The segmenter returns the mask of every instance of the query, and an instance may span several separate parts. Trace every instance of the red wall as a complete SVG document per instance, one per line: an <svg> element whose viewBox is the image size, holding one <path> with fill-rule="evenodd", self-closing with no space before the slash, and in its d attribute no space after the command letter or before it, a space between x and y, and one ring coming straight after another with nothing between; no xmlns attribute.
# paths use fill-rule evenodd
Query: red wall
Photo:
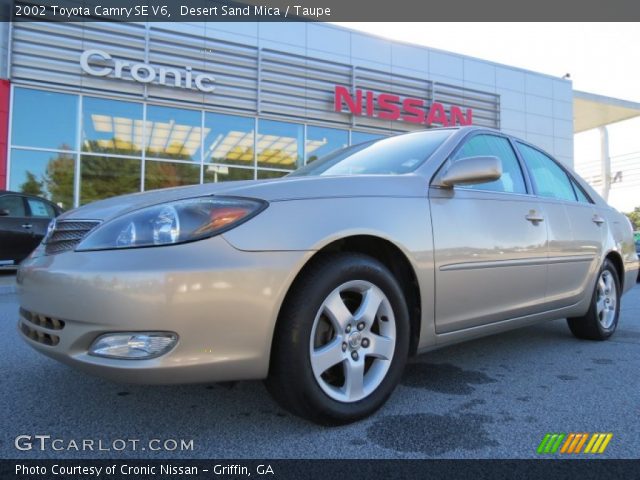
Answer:
<svg viewBox="0 0 640 480"><path fill-rule="evenodd" d="M7 189L7 166L8 144L9 105L10 103L10 80L0 79L0 189Z"/></svg>

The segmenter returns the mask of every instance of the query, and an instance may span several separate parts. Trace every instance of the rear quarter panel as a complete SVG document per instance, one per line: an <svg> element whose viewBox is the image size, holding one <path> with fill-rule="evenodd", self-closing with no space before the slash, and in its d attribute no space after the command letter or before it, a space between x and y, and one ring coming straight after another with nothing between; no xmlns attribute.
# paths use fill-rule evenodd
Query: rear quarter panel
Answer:
<svg viewBox="0 0 640 480"><path fill-rule="evenodd" d="M606 241L605 252L615 251L619 253L622 259L624 270L623 294L635 286L638 275L639 262L635 249L633 230L626 216L612 208L603 206L598 208L600 213L607 221L609 238Z"/></svg>

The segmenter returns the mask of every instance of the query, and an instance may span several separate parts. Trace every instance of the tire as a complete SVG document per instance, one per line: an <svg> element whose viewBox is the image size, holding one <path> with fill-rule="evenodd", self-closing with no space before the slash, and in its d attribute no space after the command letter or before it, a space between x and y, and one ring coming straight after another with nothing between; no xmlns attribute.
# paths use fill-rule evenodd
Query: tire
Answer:
<svg viewBox="0 0 640 480"><path fill-rule="evenodd" d="M588 312L584 316L566 319L570 329L576 338L592 340L606 340L614 333L618 324L619 316L621 291L618 273L614 265L606 259L598 275Z"/></svg>
<svg viewBox="0 0 640 480"><path fill-rule="evenodd" d="M408 311L401 288L392 273L381 263L366 255L351 253L326 254L314 260L294 283L285 301L279 317L272 350L270 374L266 382L268 390L282 407L296 415L323 425L337 425L349 423L369 416L384 404L400 380L408 356L410 327Z"/></svg>

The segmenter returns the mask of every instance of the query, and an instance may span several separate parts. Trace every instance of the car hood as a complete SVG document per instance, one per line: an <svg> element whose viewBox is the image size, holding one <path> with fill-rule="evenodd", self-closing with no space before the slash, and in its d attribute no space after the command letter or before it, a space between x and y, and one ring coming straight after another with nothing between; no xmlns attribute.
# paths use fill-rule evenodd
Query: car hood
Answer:
<svg viewBox="0 0 640 480"><path fill-rule="evenodd" d="M256 198L272 202L299 199L347 197L366 197L377 196L407 197L426 196L427 184L425 179L417 175L373 175L339 176L287 177L273 180L239 181L197 185L157 190L115 197L95 202L67 212L61 215L58 219L81 219L108 220L134 210L161 203L202 196L215 195L234 196Z"/></svg>

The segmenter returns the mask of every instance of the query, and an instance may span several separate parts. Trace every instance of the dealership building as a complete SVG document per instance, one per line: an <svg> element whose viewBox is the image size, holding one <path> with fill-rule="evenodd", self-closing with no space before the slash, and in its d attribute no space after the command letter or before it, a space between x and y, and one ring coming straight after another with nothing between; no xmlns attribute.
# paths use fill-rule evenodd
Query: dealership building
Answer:
<svg viewBox="0 0 640 480"><path fill-rule="evenodd" d="M0 188L45 195L65 209L115 195L172 186L245 179L277 178L337 148L389 135L445 125L477 125L495 128L537 144L567 165L572 165L574 131L599 127L640 114L640 105L573 91L571 81L461 55L383 39L323 23L113 23L95 22L71 23L19 22L0 26Z"/></svg>

